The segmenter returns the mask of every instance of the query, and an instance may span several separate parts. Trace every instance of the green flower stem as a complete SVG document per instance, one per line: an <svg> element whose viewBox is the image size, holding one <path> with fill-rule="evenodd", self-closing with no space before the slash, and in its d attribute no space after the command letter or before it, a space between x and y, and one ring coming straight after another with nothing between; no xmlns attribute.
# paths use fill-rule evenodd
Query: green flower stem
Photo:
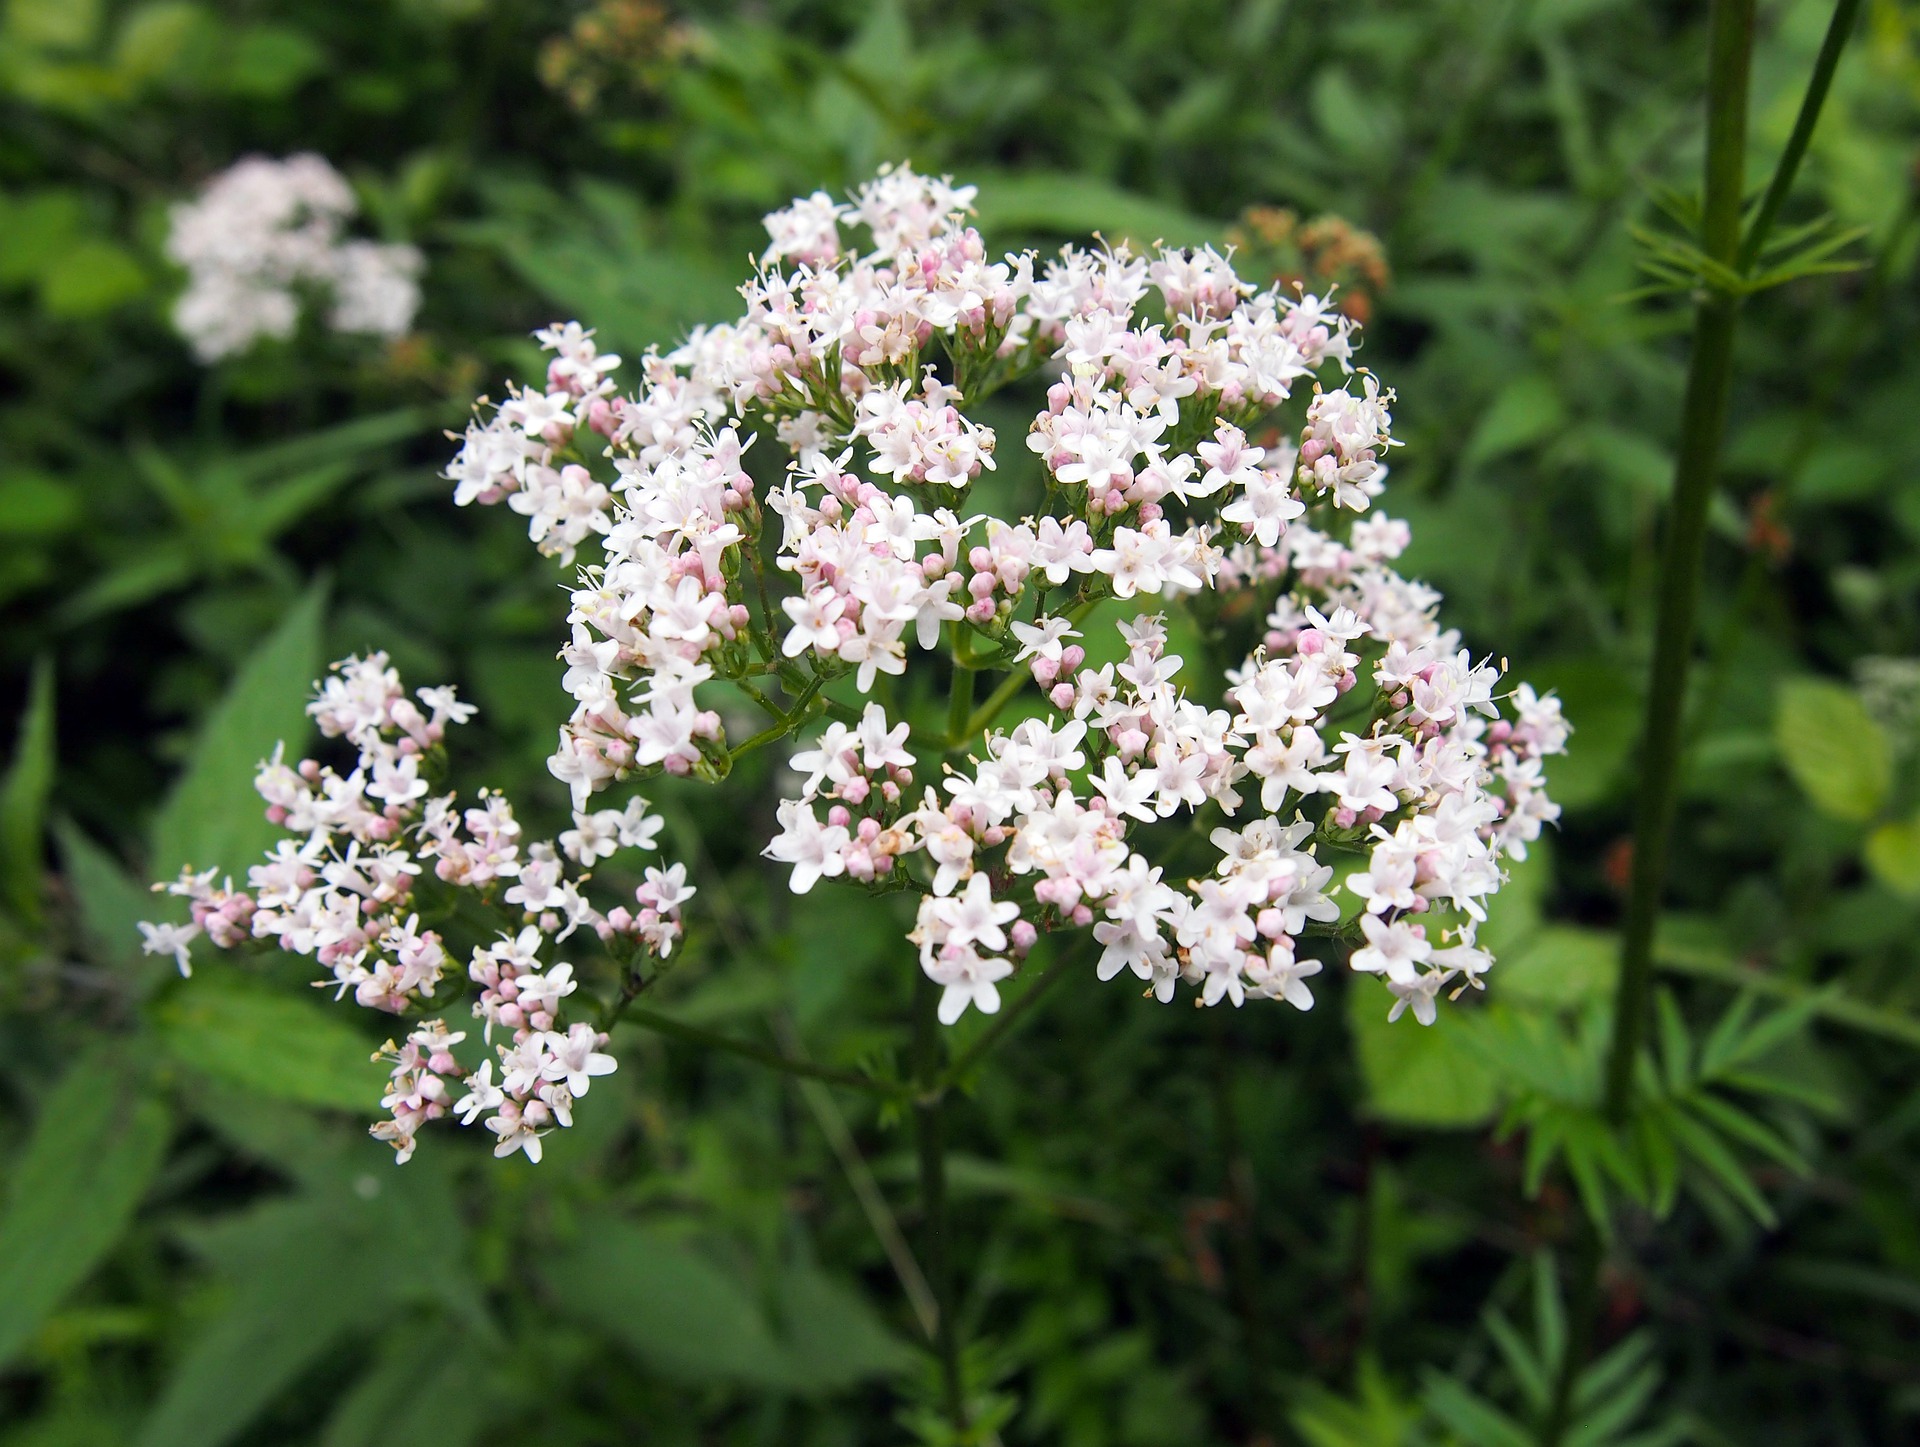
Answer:
<svg viewBox="0 0 1920 1447"><path fill-rule="evenodd" d="M975 672L968 662L961 659L960 654L964 644L956 624L956 637L954 653L955 665L949 700L947 737L950 748L966 737L966 726L971 717Z"/></svg>
<svg viewBox="0 0 1920 1447"><path fill-rule="evenodd" d="M921 1260L936 1306L934 1345L940 1368L945 1413L964 1441L968 1427L955 1306L945 1168L945 1091L940 1088L940 1026L936 1013L941 988L921 970L916 977L914 1009L916 1075L921 1088L914 1102L914 1110L924 1241Z"/></svg>
<svg viewBox="0 0 1920 1447"><path fill-rule="evenodd" d="M1039 1003L1052 986L1068 974L1067 961L1057 961L1031 984L1019 999L998 1014L993 1025L978 1037L951 1065L942 1077L941 1088L947 1088L962 1082L969 1072L1010 1034L1030 1010Z"/></svg>
<svg viewBox="0 0 1920 1447"><path fill-rule="evenodd" d="M1814 132L1841 55L1852 32L1859 8L1859 0L1838 0L1793 128L1768 188L1739 249L1736 268L1742 275L1752 270L1791 187Z"/></svg>
<svg viewBox="0 0 1920 1447"><path fill-rule="evenodd" d="M1662 554L1654 655L1642 743L1629 898L1605 1096L1607 1112L1616 1122L1626 1117L1651 998L1653 935L1665 879L1676 803L1684 700L1692 653L1708 508L1716 486L1731 380L1738 297L1717 289L1701 296L1696 305L1692 353L1686 389L1672 507ZM1713 0L1710 16L1707 147L1702 249L1709 258L1733 267L1739 253L1754 0Z"/></svg>

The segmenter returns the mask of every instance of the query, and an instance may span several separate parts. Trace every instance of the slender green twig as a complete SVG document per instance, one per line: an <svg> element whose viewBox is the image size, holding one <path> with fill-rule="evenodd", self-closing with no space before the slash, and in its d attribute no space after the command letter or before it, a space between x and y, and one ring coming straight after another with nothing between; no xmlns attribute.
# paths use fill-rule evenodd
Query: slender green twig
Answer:
<svg viewBox="0 0 1920 1447"><path fill-rule="evenodd" d="M937 1341L938 1307L930 1286L832 1094L818 1081L801 1077L794 1084L828 1142L860 1206L891 1265L921 1329L930 1343ZM783 1013L772 1021L777 1041L790 1059L805 1061L806 1053L789 1019Z"/></svg>
<svg viewBox="0 0 1920 1447"><path fill-rule="evenodd" d="M1790 190L1813 135L1841 55L1850 36L1858 13L1859 0L1838 0L1791 133L1768 188L1739 248L1736 268L1742 275L1752 270Z"/></svg>
<svg viewBox="0 0 1920 1447"><path fill-rule="evenodd" d="M897 1097L906 1093L905 1087L861 1073L816 1065L769 1048L696 1026L652 1010L629 1008L614 1011L612 1019L628 1019L645 1029L683 1042L733 1054L794 1076L842 1086L885 1097Z"/></svg>
<svg viewBox="0 0 1920 1447"><path fill-rule="evenodd" d="M957 1432L965 1437L968 1421L956 1318L945 1171L945 1092L939 1088L939 1026L936 1013L941 988L922 971L917 975L914 1008L916 1073L921 1089L914 1102L920 1191L925 1240L922 1254L936 1307L935 1350L939 1362L946 1415Z"/></svg>
<svg viewBox="0 0 1920 1447"><path fill-rule="evenodd" d="M1716 289L1704 292L1696 305L1693 345L1683 410L1672 506L1662 556L1654 655L1643 731L1630 889L1607 1079L1606 1107L1616 1121L1626 1116L1651 996L1652 946L1676 809L1683 707L1692 651L1708 510L1715 489L1730 389L1738 296ZM1731 267L1739 251L1754 0L1713 0L1710 19L1706 178L1701 247L1708 257Z"/></svg>
<svg viewBox="0 0 1920 1447"><path fill-rule="evenodd" d="M943 1089L963 1081L970 1070L1005 1039L1054 984L1066 976L1068 969L1065 961L1058 961L1041 974L1013 1004L1000 1012L991 1026L954 1060L942 1078L941 1085Z"/></svg>

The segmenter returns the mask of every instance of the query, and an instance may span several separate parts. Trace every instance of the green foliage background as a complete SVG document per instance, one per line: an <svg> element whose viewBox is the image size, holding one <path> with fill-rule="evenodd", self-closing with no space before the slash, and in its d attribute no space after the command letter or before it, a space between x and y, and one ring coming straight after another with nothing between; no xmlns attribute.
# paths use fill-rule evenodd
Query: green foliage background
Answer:
<svg viewBox="0 0 1920 1447"><path fill-rule="evenodd" d="M1869 0L1789 213L1861 227L1858 270L1769 291L1743 317L1725 489L1716 504L1651 1090L1667 1130L1621 1157L1592 1128L1657 555L1683 366L1684 307L1629 296L1654 192L1698 184L1704 5L1619 0L1184 0L764 0L682 7L491 0L8 0L0 16L0 704L17 720L0 802L0 1445L892 1443L914 1433L928 1370L869 1208L877 1197L913 1232L910 1142L874 1105L640 1033L539 1169L443 1131L402 1171L362 1131L379 1083L367 1022L306 995L298 962L209 963L190 984L136 952L142 881L189 858L239 867L255 847L252 761L301 729L301 694L327 657L384 646L416 682L453 680L484 709L461 764L557 822L566 800L542 768L557 713L561 598L510 514L456 514L436 473L469 397L528 367L530 327L577 314L627 354L728 313L763 211L901 157L975 181L990 245L1044 244L1089 233L1216 241L1247 205L1337 213L1379 235L1393 267L1364 355L1400 393L1391 512L1414 523L1409 569L1447 591L1450 622L1562 697L1578 735L1552 778L1567 817L1500 903L1492 995L1422 1032L1331 986L1315 1011L1162 1011L1117 988L1067 990L981 1074L957 1113L956 1193L972 1376L1006 1398L1005 1443L1526 1443L1569 1327L1557 1287L1588 1201L1612 1197L1599 1357L1577 1392L1575 1442L1834 1443L1906 1441L1920 1423L1920 957L1920 375L1914 199L1920 148L1920 13ZM166 206L242 154L320 150L352 177L374 232L425 248L427 300L414 336L386 352L312 334L203 370L167 326ZM744 842L767 836L770 764L759 756L715 798L662 789L673 846L701 885L689 962L660 1004L681 1019L844 1064L898 1050L911 971L895 921L774 888ZM1762 5L1749 180L1758 186L1787 134L1829 7L1785 0Z"/></svg>

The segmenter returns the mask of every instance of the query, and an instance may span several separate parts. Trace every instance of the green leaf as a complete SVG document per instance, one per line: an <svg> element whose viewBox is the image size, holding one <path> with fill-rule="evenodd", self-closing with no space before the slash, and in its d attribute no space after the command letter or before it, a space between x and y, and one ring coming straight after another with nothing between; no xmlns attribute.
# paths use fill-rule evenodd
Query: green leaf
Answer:
<svg viewBox="0 0 1920 1447"><path fill-rule="evenodd" d="M1611 996L1619 969L1619 941L1614 932L1562 925L1548 925L1521 944L1497 956L1495 986L1501 1000L1562 1008L1574 1007Z"/></svg>
<svg viewBox="0 0 1920 1447"><path fill-rule="evenodd" d="M1179 247L1220 241L1224 228L1179 208L1130 192L1094 177L1067 173L1040 172L988 173L973 176L979 186L976 208L980 230L991 235L1040 233L1076 238L1098 233L1110 241L1128 240L1147 246L1158 239Z"/></svg>
<svg viewBox="0 0 1920 1447"><path fill-rule="evenodd" d="M220 1447L235 1436L346 1333L379 1320L394 1295L389 1260L356 1228L362 1223L325 1203L301 1199L273 1202L208 1235L232 1289L225 1308L190 1345L135 1440L135 1447Z"/></svg>
<svg viewBox="0 0 1920 1447"><path fill-rule="evenodd" d="M105 1043L76 1062L44 1103L24 1151L10 1171L7 1207L0 1219L0 1364L12 1359L44 1319L86 1277L120 1238L164 1157L170 1122L165 1104L148 1093L122 1042Z"/></svg>
<svg viewBox="0 0 1920 1447"><path fill-rule="evenodd" d="M1803 678L1786 681L1780 690L1775 721L1775 739L1787 769L1817 809L1833 817L1853 821L1868 821L1884 804L1892 785L1892 754L1887 734L1852 690L1821 679Z"/></svg>
<svg viewBox="0 0 1920 1447"><path fill-rule="evenodd" d="M1424 1400L1430 1412L1462 1440L1478 1447L1534 1447L1535 1439L1516 1422L1460 1383L1429 1368L1424 1383Z"/></svg>
<svg viewBox="0 0 1920 1447"><path fill-rule="evenodd" d="M1356 1046L1370 1115L1397 1124L1430 1127L1472 1127L1491 1119L1496 1101L1495 1078L1480 1054L1467 1039L1468 1025L1444 1010L1433 1026L1419 1026L1409 1015L1389 1024L1390 996L1369 981L1355 979L1348 991L1348 1021Z"/></svg>
<svg viewBox="0 0 1920 1447"><path fill-rule="evenodd" d="M55 760L53 668L50 659L43 657L36 663L11 762L0 784L0 888L9 907L22 919L38 919L43 870L42 851L46 806L53 786Z"/></svg>
<svg viewBox="0 0 1920 1447"><path fill-rule="evenodd" d="M229 60L226 87L236 95L268 99L284 95L326 67L326 52L304 32L281 25L258 24L242 29L235 38Z"/></svg>
<svg viewBox="0 0 1920 1447"><path fill-rule="evenodd" d="M784 1336L800 1381L815 1391L827 1392L906 1369L916 1360L916 1353L889 1331L861 1293L809 1263L796 1263L783 1272L778 1284L777 1306Z"/></svg>
<svg viewBox="0 0 1920 1447"><path fill-rule="evenodd" d="M438 1330L409 1322L404 1325L403 1345L374 1357L370 1370L339 1404L320 1439L320 1447L384 1447L403 1442L410 1447L470 1447L497 1409L500 1384L512 1375L490 1372L465 1338L443 1326Z"/></svg>
<svg viewBox="0 0 1920 1447"><path fill-rule="evenodd" d="M26 47L71 50L83 49L92 43L98 32L101 8L100 0L8 0L5 34L8 40Z"/></svg>
<svg viewBox="0 0 1920 1447"><path fill-rule="evenodd" d="M1525 667L1521 675L1541 693L1552 691L1560 697L1564 715L1577 732L1567 754L1549 759L1545 765L1552 795L1565 809L1578 810L1605 801L1619 790L1640 725L1640 682L1602 658L1584 658Z"/></svg>
<svg viewBox="0 0 1920 1447"><path fill-rule="evenodd" d="M239 875L269 847L280 832L264 818L264 807L253 785L256 767L282 740L296 745L307 732L306 700L321 665L321 625L325 599L325 584L316 584L244 663L224 698L213 708L196 741L187 769L154 822L152 854L155 877L171 878L184 866L221 869Z"/></svg>
<svg viewBox="0 0 1920 1447"><path fill-rule="evenodd" d="M54 825L65 879L78 904L82 929L98 960L126 966L140 958L138 922L152 917L153 898L115 858L69 821L60 818Z"/></svg>
<svg viewBox="0 0 1920 1447"><path fill-rule="evenodd" d="M1470 469L1539 443L1566 426L1566 413L1557 388L1548 378L1537 374L1523 375L1507 385L1496 397L1481 418L1461 457L1462 468Z"/></svg>
<svg viewBox="0 0 1920 1447"><path fill-rule="evenodd" d="M1868 836L1864 848L1864 862L1876 879L1890 890L1907 898L1920 898L1920 817L1881 825Z"/></svg>
<svg viewBox="0 0 1920 1447"><path fill-rule="evenodd" d="M372 1060L367 1037L312 997L206 975L179 987L155 1013L162 1046L181 1066L220 1082L284 1100L372 1115L383 1093L388 1071Z"/></svg>
<svg viewBox="0 0 1920 1447"><path fill-rule="evenodd" d="M141 295L149 285L149 276L136 257L122 245L100 237L83 238L55 258L40 275L40 300L50 315L65 318L87 318L106 312Z"/></svg>
<svg viewBox="0 0 1920 1447"><path fill-rule="evenodd" d="M66 533L82 520L81 488L51 475L37 472L13 472L0 479L0 537L47 538Z"/></svg>
<svg viewBox="0 0 1920 1447"><path fill-rule="evenodd" d="M662 1231L613 1218L602 1218L583 1228L577 1245L543 1268L558 1310L597 1326L630 1348L662 1375L690 1381L732 1381L771 1390L804 1387L791 1359L775 1339L764 1315L736 1280L682 1242Z"/></svg>

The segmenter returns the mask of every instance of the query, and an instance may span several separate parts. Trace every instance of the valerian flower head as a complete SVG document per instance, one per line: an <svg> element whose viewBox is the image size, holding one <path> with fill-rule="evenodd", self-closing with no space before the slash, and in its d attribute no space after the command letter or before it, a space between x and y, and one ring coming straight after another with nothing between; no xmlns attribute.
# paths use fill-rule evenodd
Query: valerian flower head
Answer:
<svg viewBox="0 0 1920 1447"><path fill-rule="evenodd" d="M1361 907L1352 967L1380 975L1423 1021L1439 988L1488 964L1429 943L1448 923L1473 925L1503 871L1558 813L1543 790L1539 761L1565 747L1557 703L1522 687L1507 718L1495 698L1499 672L1437 623L1438 595L1392 570L1409 529L1373 509L1386 483L1393 394L1354 363L1358 326L1321 296L1248 284L1218 252L1114 247L992 259L966 216L972 189L897 166L840 203L818 192L773 215L744 315L642 359L642 385L624 396L578 325L548 329L549 375L476 418L449 473L461 502L510 502L541 550L570 562L591 539L601 555L581 566L564 657L575 705L550 766L584 812L596 791L652 771L724 775L733 753L699 690L711 680L757 680L779 733L825 715L824 732L792 756L799 791L780 803L767 857L787 866L796 893L837 881L920 891L920 966L945 989L941 1014L998 1009L997 985L1040 931L1088 929L1101 949L1097 975L1136 974L1163 1000L1184 979L1209 1003L1278 997L1306 1009L1318 963L1295 949L1303 931L1332 929L1342 914L1326 855L1361 856L1345 888ZM1152 607L1250 588L1270 599L1264 634L1214 703L1187 694L1157 614L1118 611L1124 659L1089 668L1081 625L1116 600ZM1031 676L1041 711L1009 731L956 705L934 788L916 783L923 733L886 712L884 680L923 667ZM969 514L964 503L1000 450L970 406L1010 381L1037 372L1049 385L1024 442L1043 470L1031 513ZM1204 815L1224 856L1210 875L1177 883L1154 853L1155 828ZM788 453L784 479L756 480L745 458L768 441ZM1294 437L1273 430L1297 397Z"/></svg>
<svg viewBox="0 0 1920 1447"><path fill-rule="evenodd" d="M577 321L542 329L547 371L480 405L446 474L459 505L507 503L539 551L573 569L562 686L571 702L548 767L571 794L574 825L553 844L528 840L498 795L461 810L418 762L462 706L434 691L408 701L383 657L348 661L314 704L321 727L363 751L351 775L270 761L260 785L277 820L309 839L255 872L250 931L314 956L365 1003L386 1010L434 994L444 965L409 920L407 850L450 885L502 893L526 922L471 958L483 1035L496 1049L447 1104L422 1075L445 1073L399 1049L387 1137L405 1153L416 1121L450 1110L531 1157L611 1060L585 1024L559 1021L578 983L552 951L578 927L664 959L692 890L683 865L649 870L632 909L599 913L569 870L654 838L644 804L595 808L595 796L665 773L718 782L746 752L793 737L792 771L765 849L797 894L824 887L918 894L911 943L945 1022L994 1011L1043 933L1087 942L1090 981L1132 976L1158 1001L1315 1003L1309 983L1349 945L1351 969L1381 978L1383 1008L1431 1023L1441 991L1477 987L1492 962L1473 932L1514 859L1556 818L1540 767L1568 738L1554 698L1500 690L1500 671L1438 622L1439 594L1394 570L1410 530L1375 509L1386 485L1393 393L1355 363L1359 327L1321 296L1244 282L1219 252L1114 245L992 258L967 217L973 189L895 166L840 203L816 193L775 214L740 317L640 357L636 388ZM1167 610L1193 610L1221 637L1229 605L1254 635L1215 698L1209 669L1177 652ZM989 394L1030 377L1040 402L1020 447L1006 448L977 410ZM765 710L767 726L736 741L721 717L721 685ZM992 513L968 508L990 473L993 495L1026 498ZM225 908L207 880L194 919Z"/></svg>

